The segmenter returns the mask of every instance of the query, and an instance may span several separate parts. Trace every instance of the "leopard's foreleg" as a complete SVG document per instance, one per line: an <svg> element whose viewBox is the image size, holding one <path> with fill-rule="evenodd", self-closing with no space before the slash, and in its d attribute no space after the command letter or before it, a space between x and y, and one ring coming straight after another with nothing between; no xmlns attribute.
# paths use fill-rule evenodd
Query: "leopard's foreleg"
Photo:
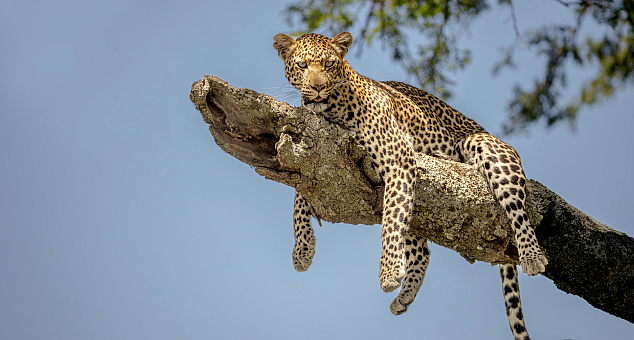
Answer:
<svg viewBox="0 0 634 340"><path fill-rule="evenodd" d="M416 175L416 164L414 150L404 137L393 130L391 142L384 142L376 148L368 148L373 159L377 159L377 168L385 184L383 204L382 231L382 252L380 260L380 278L381 288L386 292L390 292L399 287L400 283L406 272L405 265L405 236L408 230L413 206ZM388 139L389 135L384 137Z"/></svg>
<svg viewBox="0 0 634 340"><path fill-rule="evenodd" d="M292 256L294 268L300 272L306 271L312 263L312 260L315 253L315 240L314 231L310 223L311 211L307 202L297 190L296 192L294 202L294 212L293 216L295 245L293 251Z"/></svg>

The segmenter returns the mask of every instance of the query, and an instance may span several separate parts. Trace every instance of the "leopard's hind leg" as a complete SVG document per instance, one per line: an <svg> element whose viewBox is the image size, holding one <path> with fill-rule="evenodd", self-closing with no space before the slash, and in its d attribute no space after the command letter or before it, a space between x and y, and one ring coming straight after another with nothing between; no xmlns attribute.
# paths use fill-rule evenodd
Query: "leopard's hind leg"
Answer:
<svg viewBox="0 0 634 340"><path fill-rule="evenodd" d="M473 165L486 179L494 196L503 207L515 232L515 241L519 254L520 263L523 271L529 275L536 275L544 271L548 261L539 248L538 242L525 210L526 190L525 184L526 180L519 155L512 147L487 133L479 133L468 136L460 145L460 152L468 163Z"/></svg>
<svg viewBox="0 0 634 340"><path fill-rule="evenodd" d="M407 311L408 306L413 302L422 284L429 263L430 253L426 239L408 232L405 240L406 246L405 250L406 260L406 274L403 280L401 289L399 294L393 301L390 306L391 312L396 315L400 315Z"/></svg>

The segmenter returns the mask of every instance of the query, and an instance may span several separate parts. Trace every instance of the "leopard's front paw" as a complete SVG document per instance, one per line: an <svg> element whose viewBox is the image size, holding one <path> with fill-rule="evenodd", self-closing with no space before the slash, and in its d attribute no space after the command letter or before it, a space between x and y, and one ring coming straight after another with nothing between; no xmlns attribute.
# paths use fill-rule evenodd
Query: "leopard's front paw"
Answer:
<svg viewBox="0 0 634 340"><path fill-rule="evenodd" d="M315 253L315 244L302 243L300 244L296 244L294 248L292 256L293 260L293 265L296 271L303 272L307 270L312 263L312 260Z"/></svg>
<svg viewBox="0 0 634 340"><path fill-rule="evenodd" d="M520 264L522 268L523 272L530 276L536 275L545 271L545 267L548 263L548 262L544 255L539 251L535 254L529 254L524 256L520 258Z"/></svg>
<svg viewBox="0 0 634 340"><path fill-rule="evenodd" d="M380 280L381 288L384 292L392 292L400 286L402 280L405 275L405 270L400 266L396 266L388 270L381 270L380 276Z"/></svg>
<svg viewBox="0 0 634 340"><path fill-rule="evenodd" d="M389 277L382 280L381 281L381 289L385 292L391 292L398 288L400 285L400 280L397 278L391 277Z"/></svg>

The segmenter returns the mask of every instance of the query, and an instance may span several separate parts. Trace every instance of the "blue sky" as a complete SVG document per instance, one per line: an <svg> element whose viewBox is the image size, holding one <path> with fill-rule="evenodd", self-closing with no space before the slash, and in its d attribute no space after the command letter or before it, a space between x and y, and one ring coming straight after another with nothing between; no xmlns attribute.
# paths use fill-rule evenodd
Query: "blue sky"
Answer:
<svg viewBox="0 0 634 340"><path fill-rule="evenodd" d="M312 266L306 273L295 273L291 262L293 189L265 179L218 148L188 96L191 84L206 74L216 75L238 87L246 87L286 99L282 63L271 46L274 34L291 31L280 13L289 1L186 1L157 3L148 1L27 1L5 0L0 13L0 220L0 339L382 339L393 337L420 339L510 339L497 269L485 263L468 264L455 252L433 245L431 263L421 291L407 313L396 318L387 308L395 295L381 292L378 280L379 226L324 225L316 230L317 252ZM539 180L578 208L614 228L634 236L631 220L634 125L632 88L613 99L582 112L573 133L564 124L548 131L533 129L530 135L505 139L520 152L528 178ZM465 42L474 49L474 64L456 77L455 97L449 103L494 132L500 132L512 83L533 81L540 64L527 53L521 54L522 67L493 78L489 69L499 56L499 47L514 41L512 26L505 11L496 11L474 22ZM595 309L580 298L558 291L548 278L521 276L520 283L528 330L534 339L628 339L634 331L634 325ZM360 73L378 79L409 80L377 44L357 58L352 54L348 60ZM520 27L564 18L556 3L543 0L517 3ZM570 84L581 84L584 73L571 75Z"/></svg>

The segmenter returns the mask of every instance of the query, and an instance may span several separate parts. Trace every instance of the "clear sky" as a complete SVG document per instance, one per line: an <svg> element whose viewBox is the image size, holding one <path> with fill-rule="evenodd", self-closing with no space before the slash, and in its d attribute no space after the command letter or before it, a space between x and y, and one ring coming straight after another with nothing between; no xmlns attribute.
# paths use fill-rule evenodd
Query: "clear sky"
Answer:
<svg viewBox="0 0 634 340"><path fill-rule="evenodd" d="M218 148L189 98L190 85L207 73L218 76L232 84L284 98L288 90L281 63L272 46L274 34L291 31L280 13L289 1L66 1L3 1L0 20L0 339L394 339L510 339L497 268L483 262L470 265L455 252L433 245L429 271L417 299L405 315L394 317L387 308L396 294L385 294L379 289L378 270L380 227L327 224L316 230L317 251L313 265L306 273L295 273L291 262L293 189L265 179ZM618 230L634 235L632 223L634 98L631 87L614 99L581 112L574 133L563 124L551 130L533 129L531 135L506 138L522 155L527 177L538 180L588 214ZM458 82L451 104L494 133L499 132L513 82L532 82L541 65L525 52L521 67L494 78L489 71L502 46L514 40L508 12L496 11L474 22L465 42L474 49L474 64L454 79ZM558 290L548 278L522 275L520 283L528 331L534 339L632 339L634 325L593 308L586 301ZM349 61L360 73L381 80L409 80L377 43L357 59L352 52ZM553 0L517 2L520 27L564 17ZM570 83L575 86L585 78L571 74Z"/></svg>

